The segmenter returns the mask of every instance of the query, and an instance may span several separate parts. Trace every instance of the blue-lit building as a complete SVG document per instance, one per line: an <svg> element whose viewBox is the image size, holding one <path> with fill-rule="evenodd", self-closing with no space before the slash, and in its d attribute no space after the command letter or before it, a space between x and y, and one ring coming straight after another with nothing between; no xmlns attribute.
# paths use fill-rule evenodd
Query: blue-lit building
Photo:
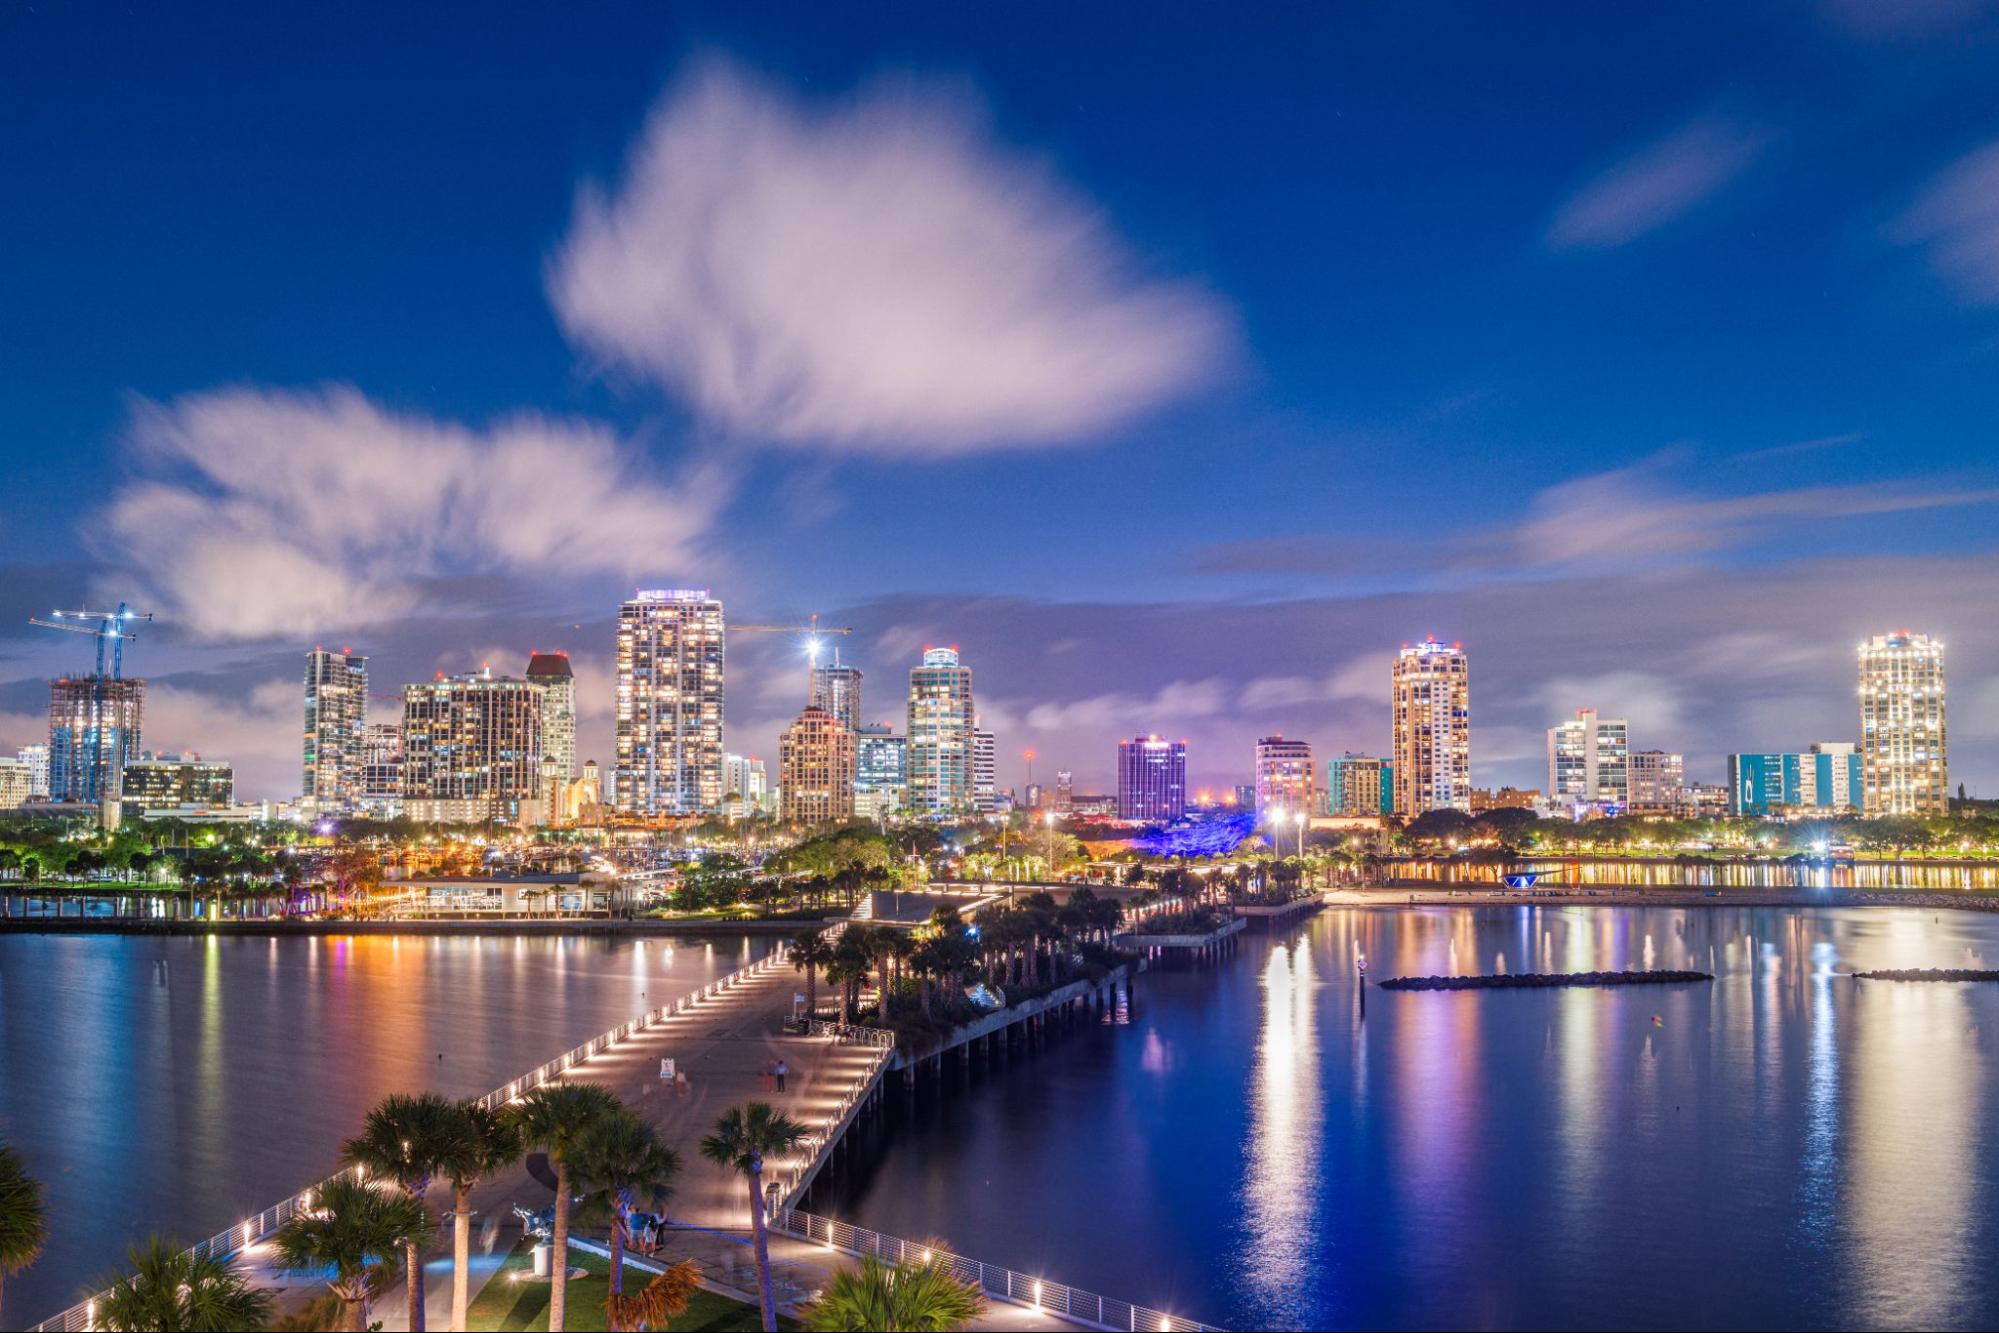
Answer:
<svg viewBox="0 0 1999 1333"><path fill-rule="evenodd" d="M1827 814L1858 811L1864 790L1862 760L1857 747L1850 743L1819 743L1806 752L1732 754L1726 758L1731 810L1735 815L1756 816L1801 811Z"/></svg>
<svg viewBox="0 0 1999 1333"><path fill-rule="evenodd" d="M908 784L907 738L893 733L887 724L855 727L855 807L858 814L871 818L901 807Z"/></svg>
<svg viewBox="0 0 1999 1333"><path fill-rule="evenodd" d="M1119 741L1117 810L1120 820L1173 822L1186 814L1186 741L1167 741L1153 734Z"/></svg>
<svg viewBox="0 0 1999 1333"><path fill-rule="evenodd" d="M1334 816L1369 816L1391 814L1393 809L1393 762L1387 759L1349 753L1327 760L1325 813Z"/></svg>

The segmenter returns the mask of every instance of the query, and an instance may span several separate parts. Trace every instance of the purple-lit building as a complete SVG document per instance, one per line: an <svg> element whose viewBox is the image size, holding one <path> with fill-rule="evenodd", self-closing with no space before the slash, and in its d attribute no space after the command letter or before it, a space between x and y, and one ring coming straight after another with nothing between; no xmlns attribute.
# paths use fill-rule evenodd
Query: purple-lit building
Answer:
<svg viewBox="0 0 1999 1333"><path fill-rule="evenodd" d="M1186 741L1166 741L1155 735L1119 741L1117 810L1119 819L1139 821L1171 821L1183 817L1186 807Z"/></svg>

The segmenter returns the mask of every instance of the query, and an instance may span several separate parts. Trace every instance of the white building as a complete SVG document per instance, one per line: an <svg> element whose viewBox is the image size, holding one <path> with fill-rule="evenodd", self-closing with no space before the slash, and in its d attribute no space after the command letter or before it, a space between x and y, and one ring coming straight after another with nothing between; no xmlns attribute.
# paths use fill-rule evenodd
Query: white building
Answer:
<svg viewBox="0 0 1999 1333"><path fill-rule="evenodd" d="M1434 809L1470 810L1468 659L1460 644L1445 645L1433 638L1400 650L1392 671L1393 770L1394 814L1410 819Z"/></svg>
<svg viewBox="0 0 1999 1333"><path fill-rule="evenodd" d="M1551 806L1595 805L1625 807L1630 803L1629 729L1627 720L1601 718L1596 709L1586 708L1547 732L1548 783L1546 791Z"/></svg>
<svg viewBox="0 0 1999 1333"><path fill-rule="evenodd" d="M962 665L955 648L928 648L919 665L911 670L907 733L908 783L906 804L911 808L926 813L961 811L974 802L974 732L976 728L971 669Z"/></svg>
<svg viewBox="0 0 1999 1333"><path fill-rule="evenodd" d="M704 589L642 590L621 606L617 636L616 763L613 772L613 804L622 811L643 815L687 815L719 810L724 795L723 750L725 652L723 603Z"/></svg>
<svg viewBox="0 0 1999 1333"><path fill-rule="evenodd" d="M1858 647L1861 730L1861 751L1865 790L1865 810L1868 815L1940 815L1948 812L1948 779L1945 713L1944 644L1925 635L1901 631L1872 638Z"/></svg>
<svg viewBox="0 0 1999 1333"><path fill-rule="evenodd" d="M358 807L362 799L365 719L368 690L367 659L344 648L336 652L317 647L309 652L304 679L304 716L301 803L321 812L346 812Z"/></svg>

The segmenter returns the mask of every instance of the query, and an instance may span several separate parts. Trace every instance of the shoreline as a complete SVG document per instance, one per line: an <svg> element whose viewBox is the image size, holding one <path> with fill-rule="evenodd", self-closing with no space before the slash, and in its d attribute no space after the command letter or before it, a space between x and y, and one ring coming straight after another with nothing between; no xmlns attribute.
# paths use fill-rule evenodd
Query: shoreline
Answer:
<svg viewBox="0 0 1999 1333"><path fill-rule="evenodd" d="M1368 886L1323 891L1322 898L1327 905L1377 908L1507 906L1648 907L1800 907L1823 908L1895 907L1982 912L1999 912L1999 895L1962 891L1899 889L1718 888L1712 891L1700 888L1605 886L1593 892L1567 893L1496 891L1482 885L1454 890L1448 887Z"/></svg>
<svg viewBox="0 0 1999 1333"><path fill-rule="evenodd" d="M676 921L651 919L331 921L269 920L148 920L124 918L32 917L0 917L0 934L52 934L304 936L497 934L544 935L770 935L787 937L831 925L831 920Z"/></svg>

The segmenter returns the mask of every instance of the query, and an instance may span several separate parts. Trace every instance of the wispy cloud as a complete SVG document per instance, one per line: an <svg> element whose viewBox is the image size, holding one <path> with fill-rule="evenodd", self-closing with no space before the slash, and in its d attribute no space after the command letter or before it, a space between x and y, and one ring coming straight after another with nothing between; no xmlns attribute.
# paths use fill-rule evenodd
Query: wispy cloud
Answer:
<svg viewBox="0 0 1999 1333"><path fill-rule="evenodd" d="M1775 136L1767 127L1716 115L1703 115L1642 148L1584 185L1557 210L1544 239L1555 250L1612 248L1629 243L1694 211L1741 175L1761 156Z"/></svg>
<svg viewBox="0 0 1999 1333"><path fill-rule="evenodd" d="M1999 141L1971 153L1930 180L1893 226L1890 233L1902 243L1923 246L1934 269L1968 301L1979 304L1999 304Z"/></svg>
<svg viewBox="0 0 1999 1333"><path fill-rule="evenodd" d="M1080 440L1210 383L1236 355L1231 314L1199 284L1149 278L1103 216L1042 166L998 147L966 101L907 83L884 84L835 106L805 106L729 64L711 62L691 70L653 113L616 188L583 190L570 233L549 266L548 291L565 330L582 348L679 396L700 416L745 440L855 452L941 455Z"/></svg>
<svg viewBox="0 0 1999 1333"><path fill-rule="evenodd" d="M727 486L719 476L693 473L671 488L654 478L640 453L600 425L523 413L481 429L385 410L349 387L307 391L230 389L135 406L128 436L138 475L116 493L95 536L105 558L145 585L158 608L197 637L222 640L341 633L435 608L434 592L452 581L532 573L545 584L551 576L665 574L689 564L695 539L707 531Z"/></svg>
<svg viewBox="0 0 1999 1333"><path fill-rule="evenodd" d="M1964 484L1963 479L1929 478L1893 483L1812 486L1719 496L1691 487L1674 476L1679 451L1669 451L1636 464L1557 483L1532 496L1521 519L1441 538L1356 540L1352 534L1307 534L1215 544L1195 552L1190 565L1196 573L1317 575L1364 580L1391 578L1460 584L1555 577L1577 570L1643 572L1684 565L1746 546L1803 523L1999 503L1999 487Z"/></svg>

